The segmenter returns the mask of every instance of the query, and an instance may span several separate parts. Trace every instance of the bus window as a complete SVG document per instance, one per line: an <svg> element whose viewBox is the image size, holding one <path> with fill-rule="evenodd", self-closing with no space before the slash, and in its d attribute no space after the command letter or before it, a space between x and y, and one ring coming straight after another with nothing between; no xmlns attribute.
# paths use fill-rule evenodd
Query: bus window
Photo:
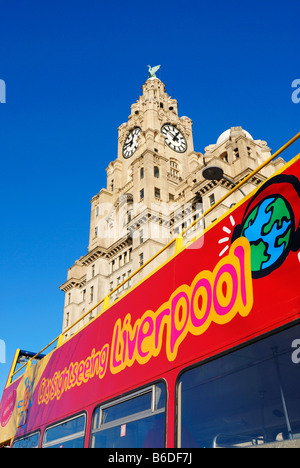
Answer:
<svg viewBox="0 0 300 468"><path fill-rule="evenodd" d="M300 418L300 394L299 390L300 374L300 366L293 357L294 350L292 346L296 339L300 339L300 326L297 325L237 350L215 360L186 371L180 377L177 388L178 410L177 433L177 446L182 447L244 447L268 443L280 445L280 441L286 441L285 445L300 445Z"/></svg>
<svg viewBox="0 0 300 468"><path fill-rule="evenodd" d="M46 429L43 444L43 448L84 448L85 429L86 423L86 418L85 414L63 421L51 427Z"/></svg>
<svg viewBox="0 0 300 468"><path fill-rule="evenodd" d="M37 433L31 434L15 441L14 442L12 447L15 448L38 448L39 442L40 434L38 431Z"/></svg>
<svg viewBox="0 0 300 468"><path fill-rule="evenodd" d="M164 384L159 383L104 405L99 406L95 411L93 416L91 448L143 448L147 447L158 448L163 448L165 440L165 420L166 392Z"/></svg>

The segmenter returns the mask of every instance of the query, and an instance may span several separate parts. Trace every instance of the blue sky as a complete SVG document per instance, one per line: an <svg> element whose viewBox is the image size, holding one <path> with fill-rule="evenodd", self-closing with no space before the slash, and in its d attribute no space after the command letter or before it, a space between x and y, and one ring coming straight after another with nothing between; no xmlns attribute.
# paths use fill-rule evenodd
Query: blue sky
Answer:
<svg viewBox="0 0 300 468"><path fill-rule="evenodd" d="M66 280L67 270L79 257L87 252L91 198L105 185L107 164L117 156L117 127L128 119L130 107L140 96L142 84L147 80L147 64L161 66L158 76L165 84L167 93L178 100L180 115L188 115L193 121L195 151L203 151L206 146L215 142L220 134L231 126L240 125L251 133L254 139L265 139L274 152L299 131L300 104L292 103L292 82L300 77L299 0L206 1L200 0L105 1L101 0L0 0L0 78L6 82L6 104L0 104L1 212L0 248L1 270L0 337L6 344L6 364L0 364L0 395L3 389L16 347L37 351L61 332L64 297L58 286ZM286 160L300 152L300 143L286 153Z"/></svg>

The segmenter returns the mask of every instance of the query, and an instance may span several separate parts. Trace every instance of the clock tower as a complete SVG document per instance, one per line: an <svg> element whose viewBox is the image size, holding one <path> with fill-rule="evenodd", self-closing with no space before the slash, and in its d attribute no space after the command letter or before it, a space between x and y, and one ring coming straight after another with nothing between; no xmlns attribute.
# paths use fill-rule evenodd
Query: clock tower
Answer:
<svg viewBox="0 0 300 468"><path fill-rule="evenodd" d="M192 121L186 117L179 117L177 101L169 96L165 91L165 86L157 77L150 77L142 87L143 93L136 103L131 106L131 112L127 122L122 124L118 130L118 156L116 160L111 162L107 170L108 180L108 189L113 187L116 198L123 191L127 184L133 183L133 193L134 203L140 203L142 194L144 203L157 201L168 202L170 196L175 195L174 190L179 180L185 178L190 171L189 161L196 157L194 153L192 130ZM144 193L140 193L144 188Z"/></svg>
<svg viewBox="0 0 300 468"><path fill-rule="evenodd" d="M142 87L142 94L132 106L128 121L119 126L118 133L118 157L107 166L107 184L91 201L91 213L88 252L69 269L67 281L60 287L65 293L63 331L70 326L111 292L116 290L110 298L110 303L118 298L132 286L148 274L174 252L174 245L141 270L131 281L121 284L172 239L199 217L204 211L271 155L265 141L253 140L251 135L240 127L233 127L222 134L214 145L206 146L204 155L194 151L192 127L192 121L186 116L179 117L177 101L166 93L164 84L150 72L149 78ZM244 190L248 193L280 167L282 160L278 159L247 184ZM224 178L217 181L206 181L203 176L203 168L209 163L218 164L223 170ZM220 205L217 211L205 219L205 227L224 213L230 206L241 198L239 191L230 197L227 204ZM103 305L95 309L64 336L70 336L101 311ZM204 219L193 228L193 236L204 227Z"/></svg>

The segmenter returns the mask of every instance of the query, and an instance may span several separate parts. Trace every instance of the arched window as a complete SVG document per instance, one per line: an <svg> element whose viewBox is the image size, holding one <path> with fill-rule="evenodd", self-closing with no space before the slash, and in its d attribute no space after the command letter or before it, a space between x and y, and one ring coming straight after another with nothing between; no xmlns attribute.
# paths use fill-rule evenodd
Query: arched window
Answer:
<svg viewBox="0 0 300 468"><path fill-rule="evenodd" d="M228 158L228 154L226 150L225 152L224 152L219 156L221 160L222 160L228 163L229 162Z"/></svg>

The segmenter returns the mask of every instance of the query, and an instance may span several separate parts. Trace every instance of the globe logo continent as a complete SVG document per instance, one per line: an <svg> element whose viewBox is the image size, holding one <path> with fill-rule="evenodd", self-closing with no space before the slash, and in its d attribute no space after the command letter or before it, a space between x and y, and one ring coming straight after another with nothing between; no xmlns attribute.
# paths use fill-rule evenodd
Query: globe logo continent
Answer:
<svg viewBox="0 0 300 468"><path fill-rule="evenodd" d="M277 267L284 261L289 252L289 244L293 230L294 218L293 213L288 202L280 195L265 197L259 204L254 207L245 220L242 227L241 236L245 237L249 240L251 247L251 266L253 277L259 277L264 276Z"/></svg>

